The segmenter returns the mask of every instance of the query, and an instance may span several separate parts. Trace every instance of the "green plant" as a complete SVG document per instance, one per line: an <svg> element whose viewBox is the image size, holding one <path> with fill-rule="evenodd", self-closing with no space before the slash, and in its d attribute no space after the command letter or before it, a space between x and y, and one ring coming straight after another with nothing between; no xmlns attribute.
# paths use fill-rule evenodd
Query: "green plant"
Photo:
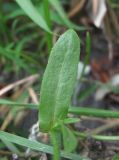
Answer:
<svg viewBox="0 0 119 160"><path fill-rule="evenodd" d="M39 116L40 126L43 132L44 131L49 131L57 125L58 125L58 121L64 120L65 119L68 112L68 109L70 105L71 97L73 90L73 86L75 82L76 77L79 58L80 48L80 43L78 37L74 31L70 30L65 33L65 34L61 36L53 48L51 52L46 70L44 74L44 75L41 88L40 97L40 112ZM46 116L46 113L49 109L49 112Z"/></svg>
<svg viewBox="0 0 119 160"><path fill-rule="evenodd" d="M88 160L88 158L80 157L79 155L70 153L74 151L77 145L77 141L75 135L84 138L89 136L87 134L74 131L68 128L66 125L71 123L75 123L79 121L79 118L67 118L67 113L71 113L79 115L85 115L89 116L104 117L117 118L119 117L119 113L117 112L108 111L96 109L92 109L80 107L71 107L70 102L74 84L75 82L78 62L80 50L80 41L76 33L72 30L69 30L61 36L54 46L51 52L46 70L43 78L40 97L40 102L39 106L34 104L25 104L17 103L9 101L2 99L0 100L0 104L4 104L12 106L12 107L19 106L19 109L23 107L33 108L35 107L39 108L39 123L40 131L49 133L53 146L53 147L37 142L33 141L17 136L1 131L0 132L0 138L4 143L8 141L7 145L12 147L14 152L20 153L15 148L10 142L24 146L29 146L29 148L39 151L45 152L54 155L54 160L58 160L61 156L69 159L76 160ZM99 140L118 140L119 138L118 136L110 136L92 135L92 138ZM63 139L64 152L61 151L61 144L62 146L61 135Z"/></svg>
<svg viewBox="0 0 119 160"><path fill-rule="evenodd" d="M7 59L12 60L17 66L17 68L21 68L26 69L31 71L34 68L28 66L32 64L39 66L37 59L38 56L34 57L34 55L31 56L27 55L27 52L23 50L25 44L34 39L39 37L38 33L40 29L35 26L41 27L44 30L43 35L39 35L42 40L36 52L45 52L41 49L47 42L47 50L51 52L46 70L43 79L41 89L40 97L40 101L39 105L34 104L20 103L20 101L15 102L3 99L0 99L0 104L4 104L11 107L11 111L16 111L14 112L16 115L17 110L21 110L26 108L29 109L33 108L39 110L39 125L40 131L49 133L51 141L54 147L42 143L31 140L25 138L1 131L0 132L0 138L3 143L0 143L1 146L6 146L14 153L19 155L21 154L19 150L13 143L27 147L34 150L44 152L50 154L54 156L54 160L58 160L61 157L74 160L86 160L90 159L81 156L75 153L75 150L77 146L77 139L80 135L80 138L86 138L89 136L97 140L119 140L119 136L90 135L80 132L75 131L71 128L69 124L78 122L81 120L78 118L68 118L67 115L69 113L79 116L81 115L88 116L108 118L119 118L119 113L115 111L110 111L98 109L82 107L75 107L70 105L71 97L76 77L78 63L80 51L80 41L77 35L73 30L69 30L61 36L51 51L53 34L52 31L53 22L58 23L56 24L64 25L69 28L73 28L79 30L85 29L84 28L77 26L71 22L67 17L63 9L59 0L43 0L38 2L34 2L30 0L27 1L23 0L15 0L19 5L22 9L17 6L13 4L7 5L12 8L9 12L10 14L6 15L4 19L2 12L0 17L4 23L0 24L2 30L2 34L6 37L5 42L1 43L0 50L0 54ZM34 32L24 38L24 35L20 42L12 42L12 37L8 29L5 24L9 20L13 20L12 28L15 33L20 34L25 31L29 28L32 29L35 27ZM93 91L94 91L97 85L109 88L114 91L118 93L118 89L111 86L108 84L104 84L95 81L89 90L84 92L80 95L80 100L85 98L87 96ZM84 81L83 80L83 76L85 67L88 63L90 54L90 38L89 33L87 33L86 48L86 52L87 54L84 63L84 67L82 71L80 80ZM16 25L22 20L19 18L24 18L26 14L30 19L34 22L32 22L27 19L25 24ZM49 6L51 6L55 9L51 10ZM64 151L60 150L63 148ZM28 64L25 62L29 62Z"/></svg>
<svg viewBox="0 0 119 160"><path fill-rule="evenodd" d="M39 119L39 123L41 131L50 133L53 141L56 154L55 153L56 158L53 159L57 160L60 159L60 153L58 156L58 147L57 147L59 143L57 137L59 137L60 128L63 124L63 122L67 115L69 106L70 106L71 97L77 73L78 62L79 60L80 46L80 42L78 37L74 31L73 30L69 30L59 38L59 39L53 48L51 52L46 70L43 78L40 95Z"/></svg>
<svg viewBox="0 0 119 160"><path fill-rule="evenodd" d="M68 19L66 14L63 9L62 4L59 0L43 0L37 1L29 0L23 1L25 0L15 0L13 1L1 1L0 4L0 18L1 22L0 27L0 59L1 63L5 63L5 64L4 68L5 72L14 72L18 74L19 71L23 71L30 73L35 73L45 65L42 60L43 59L47 57L52 47L53 39L52 37L57 35L52 31L58 28L57 27L57 26L61 28L62 26L68 28L73 28L79 30L81 30L85 28L74 24ZM38 62L40 61L41 63Z"/></svg>
<svg viewBox="0 0 119 160"><path fill-rule="evenodd" d="M73 151L77 144L76 139L72 132L66 127L65 128L65 123L73 123L77 121L77 119L75 118L67 118L68 110L70 106L71 96L73 91L73 87L76 79L78 63L79 59L80 47L80 42L78 37L76 33L72 30L68 30L67 32L62 35L54 46L51 52L46 70L44 74L44 75L41 88L40 98L39 115L39 123L40 131L49 133L51 135L51 139L54 147L54 160L56 160L60 159L60 147L61 141L60 137L61 132L63 133L64 145L64 149L69 152ZM0 138L5 139L3 140L9 140L8 136L12 136L7 134L7 139L4 137L4 133L2 131L1 134ZM66 139L68 135L71 142L67 145ZM20 137L18 137L18 140L13 141L18 144L22 144L23 146L23 143L19 142ZM25 138L23 141L26 142ZM37 145L33 148L35 149ZM30 145L28 141L27 139L28 144Z"/></svg>

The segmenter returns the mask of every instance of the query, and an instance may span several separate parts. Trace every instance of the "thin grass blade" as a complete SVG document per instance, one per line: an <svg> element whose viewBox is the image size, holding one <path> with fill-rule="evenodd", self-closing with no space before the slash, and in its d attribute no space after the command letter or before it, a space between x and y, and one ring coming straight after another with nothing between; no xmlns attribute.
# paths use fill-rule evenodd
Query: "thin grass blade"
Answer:
<svg viewBox="0 0 119 160"><path fill-rule="evenodd" d="M51 33L51 31L48 26L44 19L38 11L34 6L31 1L32 0L15 0L20 7L22 8L29 18L33 21L39 26L46 31L50 33Z"/></svg>
<svg viewBox="0 0 119 160"><path fill-rule="evenodd" d="M0 139L3 140L17 144L25 147L29 147L30 149L38 151L47 153L52 154L53 154L53 147L47 145L36 141L30 140L27 139L22 137L18 136L2 131L0 131ZM79 155L68 153L62 151L61 154L62 157L72 160L89 160L88 158L82 157Z"/></svg>

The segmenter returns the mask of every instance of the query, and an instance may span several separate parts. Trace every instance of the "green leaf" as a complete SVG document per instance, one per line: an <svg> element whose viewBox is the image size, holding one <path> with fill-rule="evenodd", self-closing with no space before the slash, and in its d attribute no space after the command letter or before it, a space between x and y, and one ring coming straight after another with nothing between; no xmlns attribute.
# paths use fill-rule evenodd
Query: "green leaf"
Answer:
<svg viewBox="0 0 119 160"><path fill-rule="evenodd" d="M69 20L61 5L59 1L60 0L49 0L49 1L51 4L55 9L61 18L62 20L65 24L67 26L70 28L72 28L78 30L85 30L85 27L81 27L74 24Z"/></svg>
<svg viewBox="0 0 119 160"><path fill-rule="evenodd" d="M36 141L30 140L27 139L22 137L11 134L6 132L0 131L0 139L3 140L17 144L22 146L27 147L34 150L43 152L51 154L53 154L53 147L47 145ZM88 160L90 159L82 157L79 155L74 154L63 152L62 150L61 155L62 157L67 158L73 160Z"/></svg>
<svg viewBox="0 0 119 160"><path fill-rule="evenodd" d="M76 123L80 121L80 119L78 118L68 118L64 119L63 123L66 124Z"/></svg>
<svg viewBox="0 0 119 160"><path fill-rule="evenodd" d="M66 116L68 112L68 108L69 108L74 85L77 74L77 70L79 58L80 48L80 42L78 37L76 33L72 30L69 30L63 34L56 43L51 52L47 67L45 72L44 75L41 87L40 100L39 117L40 127L43 132L47 132L51 130L59 120L63 120Z"/></svg>
<svg viewBox="0 0 119 160"><path fill-rule="evenodd" d="M101 117L105 118L107 117L110 118L108 117L113 118L119 118L119 112L110 110L98 109L96 109L92 107L93 108L81 107L70 107L69 109L69 113L80 115L90 116L95 117Z"/></svg>
<svg viewBox="0 0 119 160"><path fill-rule="evenodd" d="M17 64L17 66L28 70L29 69L24 60L19 57L19 58L16 56L17 54L15 50L8 49L1 46L0 47L0 56L4 56L7 60L8 59L12 61L16 64Z"/></svg>
<svg viewBox="0 0 119 160"><path fill-rule="evenodd" d="M72 131L68 128L65 126L63 125L61 126L63 137L64 150L69 153L75 150L75 149L77 145L77 140L75 136Z"/></svg>
<svg viewBox="0 0 119 160"><path fill-rule="evenodd" d="M18 4L24 11L31 20L33 21L39 26L46 31L50 33L51 33L51 31L48 26L47 24L41 15L38 11L34 6L31 1L32 0L15 0Z"/></svg>
<svg viewBox="0 0 119 160"><path fill-rule="evenodd" d="M35 109L39 107L35 104L33 104L21 103L12 101L5 99L0 99L0 105L7 105L11 107L12 108L20 107L18 108L20 109L28 108L31 109Z"/></svg>
<svg viewBox="0 0 119 160"><path fill-rule="evenodd" d="M78 106L74 107L76 106L70 106L68 112L73 114L87 116L97 117L110 118L119 118L119 112L111 110L97 109L96 109L93 107L87 107L89 108L85 107ZM23 103L15 102L3 99L0 99L0 105L7 105L7 107L9 107L13 108L17 106L18 107L22 109L26 108L29 109L38 109L39 106L37 104L29 103ZM66 120L65 118L64 120Z"/></svg>
<svg viewBox="0 0 119 160"><path fill-rule="evenodd" d="M8 149L13 152L17 154L20 154L20 152L16 146L12 143L4 140L2 138L2 142L6 145L4 146L7 146Z"/></svg>

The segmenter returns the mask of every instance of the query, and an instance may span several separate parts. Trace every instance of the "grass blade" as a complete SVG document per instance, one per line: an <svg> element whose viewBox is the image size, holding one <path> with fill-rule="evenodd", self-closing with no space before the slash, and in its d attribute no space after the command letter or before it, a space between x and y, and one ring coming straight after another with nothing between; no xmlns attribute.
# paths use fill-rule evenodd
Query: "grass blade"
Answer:
<svg viewBox="0 0 119 160"><path fill-rule="evenodd" d="M72 106L71 106L68 111L70 113L71 113L79 115L89 116L96 117L111 118L119 118L119 112L110 110L98 109L92 108L82 107L76 106L78 107ZM38 105L36 104L29 103L31 104L29 104L25 103L27 104L18 103L11 101L3 99L0 99L0 105L7 105L9 107L15 107L17 106L24 109L25 108L34 109L38 109Z"/></svg>
<svg viewBox="0 0 119 160"><path fill-rule="evenodd" d="M51 23L50 11L49 4L49 0L43 0L44 14L45 20L49 28L51 29L52 24ZM48 51L49 53L52 47L52 35L50 33L46 33L46 36L48 48Z"/></svg>
<svg viewBox="0 0 119 160"><path fill-rule="evenodd" d="M70 107L69 109L69 113L77 114L78 115L82 115L96 117L111 118L119 118L119 112L115 111L108 110L98 109L93 108L79 107Z"/></svg>
<svg viewBox="0 0 119 160"><path fill-rule="evenodd" d="M74 131L73 133L77 136L81 136L80 137L85 139L86 138L90 137L96 140L105 141L119 141L119 136L114 136L108 135L110 136L106 135L98 135L90 134L89 132L89 134L81 132Z"/></svg>
<svg viewBox="0 0 119 160"><path fill-rule="evenodd" d="M53 147L47 145L36 141L29 140L25 138L11 134L6 132L0 131L0 139L3 140L17 144L25 147L29 147L29 148L34 150L43 152L51 154L53 154ZM89 160L88 158L84 158L79 155L68 153L66 153L62 151L61 154L62 157L72 160Z"/></svg>
<svg viewBox="0 0 119 160"><path fill-rule="evenodd" d="M67 17L67 16L64 11L59 1L60 0L49 0L49 1L51 4L55 9L61 18L63 20L64 24L70 28L78 30L85 30L85 27L81 27L76 25L71 22L70 21Z"/></svg>
<svg viewBox="0 0 119 160"><path fill-rule="evenodd" d="M31 20L33 21L39 26L46 31L50 33L51 33L51 31L48 26L44 19L43 18L38 11L34 6L31 1L32 0L15 0L18 4L24 11Z"/></svg>

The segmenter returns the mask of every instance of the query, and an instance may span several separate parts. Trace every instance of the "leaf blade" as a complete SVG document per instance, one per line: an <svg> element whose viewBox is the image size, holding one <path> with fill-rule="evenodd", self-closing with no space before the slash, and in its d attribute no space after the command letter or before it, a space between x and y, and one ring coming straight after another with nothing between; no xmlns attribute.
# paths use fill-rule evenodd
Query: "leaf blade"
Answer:
<svg viewBox="0 0 119 160"><path fill-rule="evenodd" d="M51 52L47 67L45 72L44 75L41 88L40 104L39 109L40 109L39 116L40 127L43 132L48 132L53 127L55 122L57 122L57 120L61 120L65 118L68 112L68 110L73 89L73 85L74 85L76 79L78 63L79 59L80 47L80 42L78 37L76 33L72 30L69 30L63 34L56 43Z"/></svg>
<svg viewBox="0 0 119 160"><path fill-rule="evenodd" d="M82 26L79 26L71 22L68 18L66 14L61 5L59 0L49 0L50 4L54 7L60 17L63 21L65 25L69 28L75 29L78 30L85 30L86 28Z"/></svg>
<svg viewBox="0 0 119 160"><path fill-rule="evenodd" d="M27 139L22 137L18 136L2 131L0 131L0 139L2 140L6 140L6 141L14 143L25 147L29 147L29 148L34 150L43 152L51 154L53 154L53 147L50 146L36 141L30 140ZM79 155L67 153L62 151L61 154L61 156L72 160L90 160L87 158L85 158Z"/></svg>
<svg viewBox="0 0 119 160"><path fill-rule="evenodd" d="M33 21L39 26L46 31L50 33L51 33L51 31L48 26L47 24L41 15L34 6L31 1L32 0L15 0L20 7L22 8L29 18Z"/></svg>
<svg viewBox="0 0 119 160"><path fill-rule="evenodd" d="M67 127L65 125L61 125L61 127L63 138L64 150L69 153L74 151L76 149L78 142L77 144L77 140L75 136L71 130Z"/></svg>

